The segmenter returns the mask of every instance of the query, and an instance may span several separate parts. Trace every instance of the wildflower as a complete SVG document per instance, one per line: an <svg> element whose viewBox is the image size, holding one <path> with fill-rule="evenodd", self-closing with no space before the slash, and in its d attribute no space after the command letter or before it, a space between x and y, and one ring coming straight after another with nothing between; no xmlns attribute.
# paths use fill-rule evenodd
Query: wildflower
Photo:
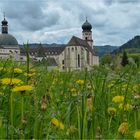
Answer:
<svg viewBox="0 0 140 140"><path fill-rule="evenodd" d="M37 84L37 80L33 79L31 81L30 79L30 84L34 86L38 85Z"/></svg>
<svg viewBox="0 0 140 140"><path fill-rule="evenodd" d="M77 80L76 82L77 84L82 86L84 84L84 80Z"/></svg>
<svg viewBox="0 0 140 140"><path fill-rule="evenodd" d="M138 140L140 140L140 130L138 131L136 131L134 135L134 138Z"/></svg>
<svg viewBox="0 0 140 140"><path fill-rule="evenodd" d="M22 80L14 78L3 78L2 80L1 78L1 83L7 85L14 85L23 83Z"/></svg>
<svg viewBox="0 0 140 140"><path fill-rule="evenodd" d="M21 119L22 124L25 124L23 125L27 124L27 118L23 117L22 121Z"/></svg>
<svg viewBox="0 0 140 140"><path fill-rule="evenodd" d="M78 91L74 88L71 89L72 96L77 96L78 95Z"/></svg>
<svg viewBox="0 0 140 140"><path fill-rule="evenodd" d="M77 128L76 127L72 125L73 126L69 126L71 127L67 130L67 135L71 135L77 132Z"/></svg>
<svg viewBox="0 0 140 140"><path fill-rule="evenodd" d="M112 101L116 103L119 103L124 101L124 96L116 96L114 97L113 97Z"/></svg>
<svg viewBox="0 0 140 140"><path fill-rule="evenodd" d="M96 139L99 140L102 138L101 129L100 127L97 127L96 132Z"/></svg>
<svg viewBox="0 0 140 140"><path fill-rule="evenodd" d="M119 109L123 109L127 111L130 109L132 109L132 105L128 104L129 103L125 104L121 103L119 106Z"/></svg>
<svg viewBox="0 0 140 140"><path fill-rule="evenodd" d="M22 92L29 91L33 89L33 87L29 85L24 85L22 86L17 86L12 89L12 92Z"/></svg>
<svg viewBox="0 0 140 140"><path fill-rule="evenodd" d="M44 112L45 111L47 104L47 99L45 94L42 98L41 104L41 108Z"/></svg>
<svg viewBox="0 0 140 140"><path fill-rule="evenodd" d="M90 111L88 112L92 111L93 106L92 105L92 98L90 97L91 98L87 98L87 111Z"/></svg>
<svg viewBox="0 0 140 140"><path fill-rule="evenodd" d="M15 73L19 74L23 72L22 69L18 68L14 68L14 73Z"/></svg>
<svg viewBox="0 0 140 140"><path fill-rule="evenodd" d="M124 123L121 123L118 129L118 132L122 135L123 135L128 131L129 127L128 123L126 122L122 122Z"/></svg>
<svg viewBox="0 0 140 140"><path fill-rule="evenodd" d="M115 115L117 111L116 108L113 107L109 107L108 110L107 110L110 115L114 116Z"/></svg>
<svg viewBox="0 0 140 140"><path fill-rule="evenodd" d="M92 89L92 87L90 83L87 84L87 89L90 89L88 90Z"/></svg>
<svg viewBox="0 0 140 140"><path fill-rule="evenodd" d="M135 94L134 97L134 99L140 99L140 95L139 94Z"/></svg>
<svg viewBox="0 0 140 140"><path fill-rule="evenodd" d="M24 73L24 75L30 78L31 77L32 77L36 75L35 71L34 73Z"/></svg>
<svg viewBox="0 0 140 140"><path fill-rule="evenodd" d="M51 121L52 124L60 128L60 129L64 129L64 124L57 119L55 118L54 117Z"/></svg>

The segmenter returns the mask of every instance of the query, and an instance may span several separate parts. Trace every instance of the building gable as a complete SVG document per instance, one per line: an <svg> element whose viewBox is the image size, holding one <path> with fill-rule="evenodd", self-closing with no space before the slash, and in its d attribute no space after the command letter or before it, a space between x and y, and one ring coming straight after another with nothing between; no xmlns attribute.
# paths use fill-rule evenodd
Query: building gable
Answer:
<svg viewBox="0 0 140 140"><path fill-rule="evenodd" d="M83 47L92 53L92 54L97 56L96 52L93 50L94 49L90 47L86 40L81 39L75 36L73 36L68 43L67 46L82 46Z"/></svg>

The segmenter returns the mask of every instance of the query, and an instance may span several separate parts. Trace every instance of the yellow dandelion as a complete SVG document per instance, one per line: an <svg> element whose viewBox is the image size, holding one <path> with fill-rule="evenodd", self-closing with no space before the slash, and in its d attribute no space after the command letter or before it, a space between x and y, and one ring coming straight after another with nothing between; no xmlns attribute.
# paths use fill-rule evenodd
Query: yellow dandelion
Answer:
<svg viewBox="0 0 140 140"><path fill-rule="evenodd" d="M116 103L120 103L124 101L124 96L116 96L114 97L113 97L112 101Z"/></svg>
<svg viewBox="0 0 140 140"><path fill-rule="evenodd" d="M128 123L126 122L122 122L124 123L121 123L118 129L118 132L122 135L123 135L128 131L129 127Z"/></svg>
<svg viewBox="0 0 140 140"><path fill-rule="evenodd" d="M22 80L15 78L3 78L2 80L1 78L1 83L5 85L15 85L23 83Z"/></svg>
<svg viewBox="0 0 140 140"><path fill-rule="evenodd" d="M60 128L60 129L64 129L64 124L62 122L55 118L54 117L51 121L52 124Z"/></svg>
<svg viewBox="0 0 140 140"><path fill-rule="evenodd" d="M28 85L24 85L22 86L18 86L13 88L12 91L13 92L21 92L30 91L34 88L32 86Z"/></svg>
<svg viewBox="0 0 140 140"><path fill-rule="evenodd" d="M32 77L36 75L35 71L34 73L24 73L24 75L30 78L31 77Z"/></svg>
<svg viewBox="0 0 140 140"><path fill-rule="evenodd" d="M22 69L18 68L14 68L14 73L15 73L19 74L23 72Z"/></svg>
<svg viewBox="0 0 140 140"><path fill-rule="evenodd" d="M140 130L138 131L136 131L134 135L134 138L138 140L140 140Z"/></svg>
<svg viewBox="0 0 140 140"><path fill-rule="evenodd" d="M123 105L123 104L122 102L119 106L119 109L124 109L126 111L130 110L131 108L132 110L132 105L128 104L128 103Z"/></svg>
<svg viewBox="0 0 140 140"><path fill-rule="evenodd" d="M74 88L71 89L72 96L77 96L78 95L78 91Z"/></svg>
<svg viewBox="0 0 140 140"><path fill-rule="evenodd" d="M109 107L108 110L107 110L110 115L114 116L115 115L117 111L116 108L113 107Z"/></svg>
<svg viewBox="0 0 140 140"><path fill-rule="evenodd" d="M77 80L76 82L77 84L82 86L84 84L84 80Z"/></svg>

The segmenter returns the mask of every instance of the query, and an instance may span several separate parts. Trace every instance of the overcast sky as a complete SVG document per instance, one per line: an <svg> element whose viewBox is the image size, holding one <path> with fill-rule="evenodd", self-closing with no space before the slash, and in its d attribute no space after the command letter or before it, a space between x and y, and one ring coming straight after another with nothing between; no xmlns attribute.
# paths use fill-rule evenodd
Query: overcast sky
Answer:
<svg viewBox="0 0 140 140"><path fill-rule="evenodd" d="M7 13L6 14L6 20L8 21L9 29L9 33L15 36L20 44L26 43L28 40L30 44L31 43L57 43L61 44L62 43L66 44L70 39L73 35L77 36L81 38L82 36L82 31L81 26L85 21L87 17L93 28L92 31L94 43L96 45L113 45L118 46L123 44L136 35L140 35L140 0L0 0L0 10L1 8L0 16L0 20L3 21L3 12Z"/></svg>

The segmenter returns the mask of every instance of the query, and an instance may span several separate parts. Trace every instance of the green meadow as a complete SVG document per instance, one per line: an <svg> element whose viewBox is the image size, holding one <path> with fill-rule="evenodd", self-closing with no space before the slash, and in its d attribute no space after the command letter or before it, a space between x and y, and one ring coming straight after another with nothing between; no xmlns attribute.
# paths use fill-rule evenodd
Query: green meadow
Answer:
<svg viewBox="0 0 140 140"><path fill-rule="evenodd" d="M59 69L55 69L50 72L43 66L36 66L28 63L24 64L10 60L0 61L0 139L98 139L140 139L140 68L129 65L125 67L121 67L114 70L106 66L93 67L93 69L89 71L85 70L81 71L65 72L60 72Z"/></svg>

